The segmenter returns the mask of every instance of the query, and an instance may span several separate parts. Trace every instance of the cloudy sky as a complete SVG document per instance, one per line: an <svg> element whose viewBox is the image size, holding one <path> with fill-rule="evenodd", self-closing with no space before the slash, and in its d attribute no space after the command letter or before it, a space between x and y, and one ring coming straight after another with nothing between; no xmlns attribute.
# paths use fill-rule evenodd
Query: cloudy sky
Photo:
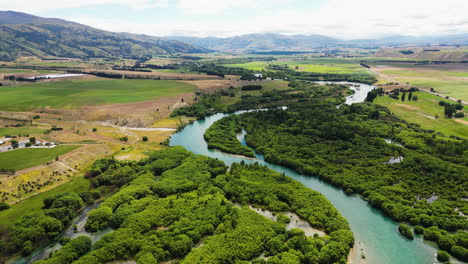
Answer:
<svg viewBox="0 0 468 264"><path fill-rule="evenodd" d="M39 0L0 0L0 6L5 10L21 11L41 16L66 19L110 31L139 33L160 36L178 35L193 36L209 36L226 37L243 34L269 32L287 34L320 34L347 39L356 38L378 37L393 34L417 36L468 33L468 0L295 0Z"/></svg>

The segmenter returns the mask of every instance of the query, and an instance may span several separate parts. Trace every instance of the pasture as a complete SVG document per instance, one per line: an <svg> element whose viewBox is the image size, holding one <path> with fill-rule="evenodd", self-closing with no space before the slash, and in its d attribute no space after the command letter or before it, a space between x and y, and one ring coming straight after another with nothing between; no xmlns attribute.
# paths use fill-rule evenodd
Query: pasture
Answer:
<svg viewBox="0 0 468 264"><path fill-rule="evenodd" d="M379 104L388 108L398 117L412 123L418 124L425 129L429 129L441 132L449 136L453 135L461 137L468 138L468 131L467 126L468 122L468 118L463 118L449 119L444 117L444 107L439 106L438 102L443 101L453 103L453 102L437 96L424 92L416 92L412 94L419 97L417 101L404 101L392 99L388 96L380 96L375 99L374 103Z"/></svg>
<svg viewBox="0 0 468 264"><path fill-rule="evenodd" d="M397 64L393 64L387 65L381 65L371 68L389 80L394 80L428 90L433 87L436 92L444 96L448 96L465 101L468 101L468 67L460 64L444 65L430 65L424 66L407 64L409 65Z"/></svg>
<svg viewBox="0 0 468 264"><path fill-rule="evenodd" d="M0 153L0 168L17 170L16 171L36 166L52 160L59 156L67 153L79 147L75 145L64 145L60 146L57 146L53 148L27 148L21 149L5 152Z"/></svg>
<svg viewBox="0 0 468 264"><path fill-rule="evenodd" d="M274 65L288 65L290 69L307 72L328 73L355 74L370 74L370 71L356 63L343 59L329 59L321 59L299 60L281 60L268 62L264 61L257 61L239 64L225 64L222 66L231 67L237 67L260 71L260 70L265 69L269 64Z"/></svg>
<svg viewBox="0 0 468 264"><path fill-rule="evenodd" d="M12 205L11 209L0 211L0 225L10 227L18 220L25 215L30 214L41 209L43 205L43 201L46 197L50 197L56 195L68 192L80 192L85 191L89 189L90 184L89 180L82 177L78 177L64 184L57 187L44 192L40 193L29 198Z"/></svg>
<svg viewBox="0 0 468 264"><path fill-rule="evenodd" d="M197 89L195 85L176 81L134 80L92 79L94 80L76 80L49 82L45 82L2 87L0 89L0 109L12 111L29 111L35 109L47 107L67 109L78 108L82 106L97 105L103 105L147 101L165 97L169 97L187 93L191 93Z"/></svg>
<svg viewBox="0 0 468 264"><path fill-rule="evenodd" d="M0 127L0 137L6 136L8 135L12 136L27 135L42 134L45 129L36 127Z"/></svg>

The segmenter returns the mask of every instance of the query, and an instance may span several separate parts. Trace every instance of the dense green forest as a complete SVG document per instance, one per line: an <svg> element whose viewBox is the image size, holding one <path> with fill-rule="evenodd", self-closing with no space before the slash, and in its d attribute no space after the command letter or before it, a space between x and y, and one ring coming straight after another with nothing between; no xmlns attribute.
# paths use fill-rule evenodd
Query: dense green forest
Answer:
<svg viewBox="0 0 468 264"><path fill-rule="evenodd" d="M254 95L246 94L241 96L239 100L234 103L227 106L227 112L234 112L240 110L247 110L261 108L270 108L283 106L300 101L308 100L313 98L320 99L333 99L336 104L342 104L345 100L344 96L352 93L348 86L335 84L322 85L304 81L292 81L288 83L289 89L283 90L279 90L265 91L258 95ZM183 107L175 110L172 115L177 116L181 115L201 118L215 113L219 111L216 106L219 99L223 96L231 94L225 91L215 93L203 94L198 97L195 103L189 106ZM242 90L242 86L241 88L237 90ZM236 92L230 92L234 94Z"/></svg>
<svg viewBox="0 0 468 264"><path fill-rule="evenodd" d="M43 209L16 223L8 238L2 241L2 255L10 255L20 251L26 256L36 247L59 237L62 231L85 203L91 203L97 196L98 191L114 191L97 208L89 212L85 228L88 232L94 232L108 228L114 230L92 245L89 237L79 237L73 240L59 239L64 246L48 259L36 262L41 264L56 263L106 263L118 260L135 260L139 263L157 263L175 259L183 263L288 263L345 263L354 239L347 222L324 196L283 175L259 165L234 164L229 168L221 161L203 156L193 154L180 147L174 147L152 153L148 159L137 162L106 159L96 161L87 175L91 180L93 190L85 194L68 193L45 199ZM326 235L309 237L300 229L285 230L285 220L273 221L248 208L249 205L278 214L292 211L310 223L313 227L324 231Z"/></svg>
<svg viewBox="0 0 468 264"><path fill-rule="evenodd" d="M356 193L362 195L373 206L382 210L393 219L416 226L425 239L434 241L444 250L461 260L468 261L468 243L467 222L468 206L465 200L468 196L468 140L452 137L447 137L437 132L424 130L414 124L409 124L396 118L386 108L369 103L346 105L337 108L335 103L321 100L299 102L289 106L287 110L275 109L232 116L219 120L213 127L221 131L208 131L217 144L230 143L223 146L235 153L238 147L227 141L236 132L225 128L234 127L238 130L244 128L247 132L246 141L258 154L263 154L266 160L292 168L301 173L316 176L341 188L349 194ZM400 231L407 237L413 236L403 225ZM225 136L216 138L216 134Z"/></svg>

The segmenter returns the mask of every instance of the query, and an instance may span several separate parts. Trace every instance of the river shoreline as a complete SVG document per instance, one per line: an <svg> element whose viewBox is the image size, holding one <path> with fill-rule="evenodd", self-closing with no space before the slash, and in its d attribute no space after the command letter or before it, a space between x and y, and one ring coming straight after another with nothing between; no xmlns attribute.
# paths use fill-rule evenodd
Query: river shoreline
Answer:
<svg viewBox="0 0 468 264"><path fill-rule="evenodd" d="M358 264L363 260L359 260L361 250L359 246L364 247L365 263L392 264L417 264L438 263L434 256L438 249L433 245L417 240L406 240L397 232L398 222L392 220L381 211L371 206L357 195L346 195L343 190L331 185L316 177L304 175L286 167L268 162L260 155L254 160L230 155L217 151L209 150L203 136L205 132L214 122L230 115L226 114L214 114L184 127L169 140L170 146L181 146L194 153L203 155L222 160L229 166L233 163L244 162L248 164L258 163L285 175L324 195L340 212L348 221L355 236L355 248L352 256L356 256ZM355 103L362 102L365 98L364 94L376 87L369 85L362 85L359 90L361 101L357 100L358 96L354 95ZM238 111L233 114L241 114L247 111ZM452 263L461 263L456 261Z"/></svg>

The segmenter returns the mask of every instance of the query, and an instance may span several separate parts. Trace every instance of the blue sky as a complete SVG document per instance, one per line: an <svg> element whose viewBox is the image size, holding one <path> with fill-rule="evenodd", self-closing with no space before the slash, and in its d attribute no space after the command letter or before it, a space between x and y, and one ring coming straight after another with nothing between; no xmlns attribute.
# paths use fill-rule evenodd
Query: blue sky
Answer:
<svg viewBox="0 0 468 264"><path fill-rule="evenodd" d="M161 36L176 35L225 37L250 33L319 34L343 38L357 38L376 37L395 34L406 35L442 35L468 32L468 17L465 12L468 8L468 0L299 0L147 0L22 0L0 0L1 6L7 10L21 11L41 16L61 18L112 31L137 33Z"/></svg>

